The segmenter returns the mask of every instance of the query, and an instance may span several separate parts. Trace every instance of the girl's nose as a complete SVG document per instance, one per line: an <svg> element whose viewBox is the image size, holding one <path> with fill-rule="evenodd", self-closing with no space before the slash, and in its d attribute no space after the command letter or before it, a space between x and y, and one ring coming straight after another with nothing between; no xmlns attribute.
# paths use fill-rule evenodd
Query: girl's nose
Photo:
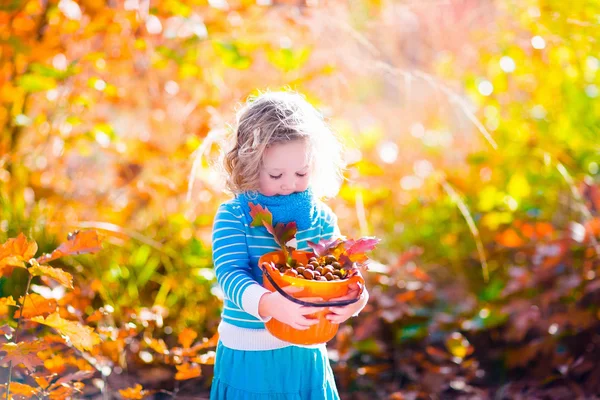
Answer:
<svg viewBox="0 0 600 400"><path fill-rule="evenodd" d="M283 182L281 188L283 190L292 190L294 187L294 183L292 182Z"/></svg>

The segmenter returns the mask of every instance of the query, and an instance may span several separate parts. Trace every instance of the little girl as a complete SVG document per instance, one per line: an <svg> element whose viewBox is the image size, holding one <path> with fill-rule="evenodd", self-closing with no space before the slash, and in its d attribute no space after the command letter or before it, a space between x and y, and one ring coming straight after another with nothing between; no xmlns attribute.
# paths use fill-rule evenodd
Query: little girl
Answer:
<svg viewBox="0 0 600 400"><path fill-rule="evenodd" d="M226 154L224 166L228 174L227 186L236 197L220 205L214 220L212 239L214 264L217 280L224 293L224 308L219 328L220 340L217 347L211 399L269 399L322 400L339 398L325 345L299 346L278 339L265 330L265 322L273 318L300 330L306 329L319 321L306 316L319 311L316 307L301 306L286 299L277 292L271 292L262 286L262 274L256 262L264 253L280 250L273 237L262 227L252 227L248 203L260 204L273 214L273 223L296 221L298 230L296 236L298 249L310 251L307 241L315 242L340 235L336 216L317 196L335 196L341 183L341 146L318 112L301 95L290 92L265 93L250 100L238 114L234 147ZM368 301L368 293L363 291L358 302L342 307L331 307L327 319L338 324L359 313ZM357 298L359 287L351 287L349 293L340 299Z"/></svg>

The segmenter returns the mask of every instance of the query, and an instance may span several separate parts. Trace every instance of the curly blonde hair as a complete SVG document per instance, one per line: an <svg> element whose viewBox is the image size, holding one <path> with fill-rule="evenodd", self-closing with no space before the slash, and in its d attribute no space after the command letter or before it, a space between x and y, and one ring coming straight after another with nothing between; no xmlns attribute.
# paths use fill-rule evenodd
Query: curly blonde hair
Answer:
<svg viewBox="0 0 600 400"><path fill-rule="evenodd" d="M259 175L265 150L272 145L298 140L306 140L309 145L310 157L312 167L311 186L314 193L319 197L333 197L338 193L343 177L342 146L337 136L329 127L320 113L299 93L288 91L267 92L248 98L247 102L237 113L236 124L233 130L233 147L224 155L224 166L228 176L226 184L229 191L236 194L246 191L256 191L259 187Z"/></svg>

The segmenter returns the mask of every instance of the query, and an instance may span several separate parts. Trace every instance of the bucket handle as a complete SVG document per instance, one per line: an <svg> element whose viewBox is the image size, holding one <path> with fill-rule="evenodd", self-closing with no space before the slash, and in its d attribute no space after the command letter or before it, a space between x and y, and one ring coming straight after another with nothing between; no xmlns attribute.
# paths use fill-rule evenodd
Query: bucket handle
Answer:
<svg viewBox="0 0 600 400"><path fill-rule="evenodd" d="M265 267L262 267L263 274L280 294L288 300L300 305L310 307L337 307L349 305L357 302L359 299L364 287L364 282L360 276L355 280L359 283L360 289L359 296L353 299L342 300L334 301L328 301L317 303L310 302L297 299L292 296L286 292L277 284L273 278L267 271ZM353 279L357 276L349 278Z"/></svg>

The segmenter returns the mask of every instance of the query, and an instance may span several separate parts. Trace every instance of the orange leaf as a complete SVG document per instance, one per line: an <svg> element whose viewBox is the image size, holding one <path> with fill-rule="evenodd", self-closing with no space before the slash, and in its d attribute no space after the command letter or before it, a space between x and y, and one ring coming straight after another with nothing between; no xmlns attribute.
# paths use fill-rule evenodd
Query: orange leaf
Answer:
<svg viewBox="0 0 600 400"><path fill-rule="evenodd" d="M192 361L203 365L214 365L215 361L215 357L216 353L214 351L210 351L206 353L193 358Z"/></svg>
<svg viewBox="0 0 600 400"><path fill-rule="evenodd" d="M178 371L175 377L176 380L185 380L190 379L201 376L201 369L199 365L186 363L182 365L177 365L176 367Z"/></svg>
<svg viewBox="0 0 600 400"><path fill-rule="evenodd" d="M60 317L59 313L54 313L49 315L46 319L40 316L32 318L31 321L37 322L51 327L58 331L61 335L66 336L73 345L80 350L91 350L96 344L100 343L100 338L98 334L94 332L92 328L82 325L78 322L66 320Z"/></svg>
<svg viewBox="0 0 600 400"><path fill-rule="evenodd" d="M506 247L521 247L524 243L523 239L512 229L508 229L503 232L496 235L496 241L500 244Z"/></svg>
<svg viewBox="0 0 600 400"><path fill-rule="evenodd" d="M11 399L12 395L27 396L24 398L32 398L38 394L38 390L28 385L17 382L11 382L10 387ZM5 393L7 384L0 385Z"/></svg>
<svg viewBox="0 0 600 400"><path fill-rule="evenodd" d="M142 399L149 393L145 390L143 390L143 388L140 384L136 384L135 386L136 387L119 390L119 394L125 399L138 400Z"/></svg>
<svg viewBox="0 0 600 400"><path fill-rule="evenodd" d="M189 328L186 328L179 334L178 339L180 344L185 348L189 348L197 336L197 333L193 330Z"/></svg>
<svg viewBox="0 0 600 400"><path fill-rule="evenodd" d="M265 225L272 226L272 215L270 211L265 207L263 207L259 204L256 205L250 202L249 203L250 211L250 215L252 218L251 226L257 227Z"/></svg>
<svg viewBox="0 0 600 400"><path fill-rule="evenodd" d="M8 353L0 359L2 364L7 364L12 361L14 366L22 364L29 370L33 371L35 367L42 364L42 360L38 357L37 353L49 347L45 343L38 340L33 342L5 343L0 347L0 351Z"/></svg>
<svg viewBox="0 0 600 400"><path fill-rule="evenodd" d="M52 375L46 376L39 375L35 375L33 376L39 387L45 390L50 384L50 380L51 381L53 377Z"/></svg>
<svg viewBox="0 0 600 400"><path fill-rule="evenodd" d="M38 249L37 243L34 241L28 242L26 236L22 233L20 233L17 238L8 239L0 248L0 273L4 274L5 267L18 267L25 268L25 262L32 258L34 256Z"/></svg>
<svg viewBox="0 0 600 400"><path fill-rule="evenodd" d="M20 303L24 305L21 310L17 310L15 314L15 318L19 318L23 311L23 317L27 318L31 318L43 314L48 314L56 312L57 306L57 301L54 299L47 299L36 293L28 294L23 304L23 297L19 298Z"/></svg>
<svg viewBox="0 0 600 400"><path fill-rule="evenodd" d="M33 265L28 271L34 276L46 276L54 279L64 286L68 288L73 289L73 278L71 274L59 268L54 268L49 266L43 265Z"/></svg>
<svg viewBox="0 0 600 400"><path fill-rule="evenodd" d="M91 230L82 232L76 231L68 235L68 241L63 243L55 250L50 254L45 254L37 259L38 263L43 264L64 256L88 253L92 253L101 250L101 245L96 231Z"/></svg>
<svg viewBox="0 0 600 400"><path fill-rule="evenodd" d="M196 344L193 348L195 351L206 348L215 347L217 346L219 338L219 335L217 331L209 340L205 338L203 342L201 343Z"/></svg>
<svg viewBox="0 0 600 400"><path fill-rule="evenodd" d="M151 348L155 351L160 354L168 354L168 348L166 344L163 339L158 339L145 337L144 340L148 345Z"/></svg>

